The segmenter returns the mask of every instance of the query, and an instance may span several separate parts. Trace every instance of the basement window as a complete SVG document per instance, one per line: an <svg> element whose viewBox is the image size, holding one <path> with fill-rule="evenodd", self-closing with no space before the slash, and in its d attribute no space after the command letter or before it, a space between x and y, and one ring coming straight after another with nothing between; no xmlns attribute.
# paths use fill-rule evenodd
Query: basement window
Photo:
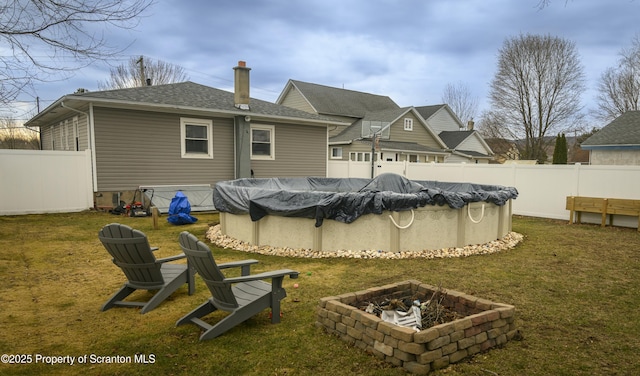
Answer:
<svg viewBox="0 0 640 376"><path fill-rule="evenodd" d="M181 118L181 154L182 158L206 158L213 159L213 154L212 125L212 120L201 119Z"/></svg>

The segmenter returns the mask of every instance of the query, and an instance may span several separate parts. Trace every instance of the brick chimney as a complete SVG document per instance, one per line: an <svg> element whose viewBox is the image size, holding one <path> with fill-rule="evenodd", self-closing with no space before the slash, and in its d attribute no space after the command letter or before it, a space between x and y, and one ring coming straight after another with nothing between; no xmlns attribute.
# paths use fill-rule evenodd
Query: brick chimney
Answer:
<svg viewBox="0 0 640 376"><path fill-rule="evenodd" d="M474 122L473 120L469 120L467 126L467 130L474 130Z"/></svg>
<svg viewBox="0 0 640 376"><path fill-rule="evenodd" d="M245 110L249 110L250 92L250 78L249 71L252 69L246 67L246 61L238 61L238 66L234 67L234 101L237 108Z"/></svg>

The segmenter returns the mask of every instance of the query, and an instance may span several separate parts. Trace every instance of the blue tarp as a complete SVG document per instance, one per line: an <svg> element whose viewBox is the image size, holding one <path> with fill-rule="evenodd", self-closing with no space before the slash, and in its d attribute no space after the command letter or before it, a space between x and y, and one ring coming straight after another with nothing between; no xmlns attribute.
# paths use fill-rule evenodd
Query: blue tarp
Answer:
<svg viewBox="0 0 640 376"><path fill-rule="evenodd" d="M175 195L170 204L168 214L167 221L175 225L191 224L196 222L198 219L190 215L191 210L191 206L187 198L183 192L177 191Z"/></svg>

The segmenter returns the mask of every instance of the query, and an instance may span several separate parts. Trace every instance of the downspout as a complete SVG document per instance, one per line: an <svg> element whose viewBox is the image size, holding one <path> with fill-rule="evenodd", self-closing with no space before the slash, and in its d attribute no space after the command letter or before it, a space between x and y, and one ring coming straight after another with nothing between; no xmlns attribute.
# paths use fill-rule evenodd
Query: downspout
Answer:
<svg viewBox="0 0 640 376"><path fill-rule="evenodd" d="M327 124L326 129L326 140L325 157L325 177L329 177L329 158L330 154L329 137L329 128Z"/></svg>
<svg viewBox="0 0 640 376"><path fill-rule="evenodd" d="M93 192L97 192L97 185L96 162L96 158L94 144L95 146L94 127L93 107L92 103L89 103L89 112L81 111L71 107L65 105L63 101L59 104L62 107L78 113L83 114L87 117L87 137L88 147L91 153L92 173L92 184Z"/></svg>
<svg viewBox="0 0 640 376"><path fill-rule="evenodd" d="M233 134L234 140L233 145L234 155L233 153L234 159L234 179L238 179L238 162L239 158L238 157L238 127L236 124L237 120L234 116Z"/></svg>
<svg viewBox="0 0 640 376"><path fill-rule="evenodd" d="M250 137L250 116L241 116L234 116L234 129L235 139L234 143L235 155L235 178L252 178L250 155L251 150Z"/></svg>
<svg viewBox="0 0 640 376"><path fill-rule="evenodd" d="M251 155L251 131L250 127L251 121L250 112L245 115L240 115L234 116L234 130L235 138L234 142L235 154L235 178L249 178L253 177L250 155ZM234 67L234 103L235 107L246 112L250 110L250 78L249 73L251 68L246 67L246 61L238 61L238 66Z"/></svg>

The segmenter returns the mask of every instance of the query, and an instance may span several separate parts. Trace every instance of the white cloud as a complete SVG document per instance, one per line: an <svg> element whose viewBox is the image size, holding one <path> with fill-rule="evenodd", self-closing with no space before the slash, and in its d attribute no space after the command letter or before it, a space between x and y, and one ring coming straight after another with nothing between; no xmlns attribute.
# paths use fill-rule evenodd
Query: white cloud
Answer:
<svg viewBox="0 0 640 376"><path fill-rule="evenodd" d="M523 33L555 35L575 42L585 67L588 90L583 99L592 104L596 82L602 71L616 62L618 52L640 29L637 25L637 16L640 12L640 1L610 0L553 1L543 10L537 9L538 0L513 1L509 0L437 0L423 1L355 0L263 1L202 0L187 2L158 1L136 30L111 32L108 43L123 48L131 44L126 53L130 55L144 55L184 66L192 81L231 91L233 76L232 67L244 59L251 68L252 96L274 102L289 78L389 96L402 106L439 103L446 83L465 82L479 98L482 106L486 107L489 84L494 74L498 51L505 39ZM35 95L55 99L80 87L94 88L97 81L107 79L108 65L96 64L81 70L71 81L37 84Z"/></svg>

